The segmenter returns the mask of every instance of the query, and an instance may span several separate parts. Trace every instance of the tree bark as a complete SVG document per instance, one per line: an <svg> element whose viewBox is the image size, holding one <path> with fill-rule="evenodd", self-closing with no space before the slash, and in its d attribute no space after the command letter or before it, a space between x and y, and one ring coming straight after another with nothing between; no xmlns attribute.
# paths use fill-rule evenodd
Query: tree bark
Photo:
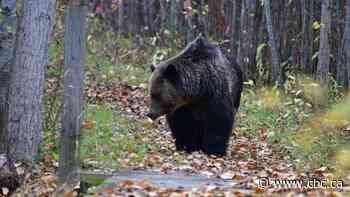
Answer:
<svg viewBox="0 0 350 197"><path fill-rule="evenodd" d="M269 41L268 42L270 47L271 53L271 60L272 64L271 71L271 81L277 85L279 88L282 84L282 71L280 61L280 55L277 46L276 42L276 38L275 29L273 25L272 20L271 5L270 0L265 0L264 3L265 12L266 20L266 25L269 37Z"/></svg>
<svg viewBox="0 0 350 197"><path fill-rule="evenodd" d="M169 15L170 17L168 19L168 24L169 28L173 33L176 32L177 25L178 23L177 18L178 10L179 10L178 6L179 2L175 0L174 0L170 2L170 11Z"/></svg>
<svg viewBox="0 0 350 197"><path fill-rule="evenodd" d="M188 43L190 42L196 37L195 32L195 26L193 22L194 13L193 8L193 2L190 0L185 0L183 5L185 10L186 10L185 16L186 24L186 42Z"/></svg>
<svg viewBox="0 0 350 197"><path fill-rule="evenodd" d="M160 12L160 30L163 31L164 31L165 25L166 25L167 9L167 1L161 0L159 0Z"/></svg>
<svg viewBox="0 0 350 197"><path fill-rule="evenodd" d="M254 80L256 79L256 50L258 42L257 41L257 37L258 35L256 31L258 30L260 25L262 12L260 2L256 0L242 0L241 11L241 20L240 37L240 41L238 50L237 61L242 68L244 75L245 80L249 79Z"/></svg>
<svg viewBox="0 0 350 197"><path fill-rule="evenodd" d="M139 35L140 31L141 28L140 28L139 11L139 4L138 0L128 0L128 21L129 19L130 32L129 32L133 39L136 35Z"/></svg>
<svg viewBox="0 0 350 197"><path fill-rule="evenodd" d="M208 3L209 14L211 19L210 22L211 22L210 26L212 35L216 37L214 38L221 38L224 36L225 28L225 18L223 9L224 1L225 0L209 0Z"/></svg>
<svg viewBox="0 0 350 197"><path fill-rule="evenodd" d="M118 10L118 37L121 38L123 34L124 18L124 5L123 1L125 0L120 0Z"/></svg>
<svg viewBox="0 0 350 197"><path fill-rule="evenodd" d="M58 175L61 181L71 183L73 184L79 181L79 139L83 114L83 98L84 66L85 45L86 29L86 19L87 11L86 7L69 3L65 11L64 40L64 93L63 102L62 129L60 139L60 155Z"/></svg>
<svg viewBox="0 0 350 197"><path fill-rule="evenodd" d="M11 69L11 75L8 101L9 101L7 134L5 142L0 142L7 144L9 153L16 159L33 160L37 154L39 145L41 139L43 102L42 103L44 82L44 68L48 60L48 45L54 21L55 5L55 0L26 0L21 3L20 20L18 24L15 48L14 63Z"/></svg>
<svg viewBox="0 0 350 197"><path fill-rule="evenodd" d="M327 100L327 96L328 82L329 81L328 76L329 71L330 53L329 39L330 23L330 10L329 8L330 4L329 0L322 0L321 20L320 39L319 51L318 62L317 70L316 74L316 78L319 83L324 91L324 98L320 99L320 104L324 105Z"/></svg>
<svg viewBox="0 0 350 197"><path fill-rule="evenodd" d="M150 0L146 1L142 1L143 19L144 23L144 27L143 27L148 36L151 36L155 34L153 22L154 18L154 0Z"/></svg>
<svg viewBox="0 0 350 197"><path fill-rule="evenodd" d="M310 72L313 68L310 68L313 44L313 33L312 26L313 4L313 0L301 0L302 18L302 48L301 55L301 70Z"/></svg>
<svg viewBox="0 0 350 197"><path fill-rule="evenodd" d="M5 135L6 133L5 129L7 124L8 102L7 98L8 94L10 75L10 67L13 61L14 44L16 28L17 17L16 16L16 0L7 0L5 1L1 1L1 14L3 18L0 25L1 32L0 33L0 142L4 142L6 137ZM6 148L5 143L0 143L0 153L5 153L7 152Z"/></svg>
<svg viewBox="0 0 350 197"><path fill-rule="evenodd" d="M239 39L240 25L239 16L241 8L241 0L235 0L233 1L232 21L232 30L231 47L231 54L235 57L237 56L237 52L238 48Z"/></svg>
<svg viewBox="0 0 350 197"><path fill-rule="evenodd" d="M343 88L348 89L350 90L350 1L347 1L346 6L346 11L345 26L342 39L341 46L339 50L337 66L337 81Z"/></svg>

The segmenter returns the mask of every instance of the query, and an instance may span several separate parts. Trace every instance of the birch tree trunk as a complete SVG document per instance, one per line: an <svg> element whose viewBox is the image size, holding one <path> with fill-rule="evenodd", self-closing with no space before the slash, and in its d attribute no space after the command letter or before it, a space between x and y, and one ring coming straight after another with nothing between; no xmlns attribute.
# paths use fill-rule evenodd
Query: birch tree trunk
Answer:
<svg viewBox="0 0 350 197"><path fill-rule="evenodd" d="M322 0L321 20L320 39L319 52L317 69L316 76L317 81L319 82L324 92L324 98L320 98L319 104L321 104L322 105L326 103L327 99L328 79L329 68L330 56L329 35L330 27L330 7L329 9L330 4L329 0Z"/></svg>
<svg viewBox="0 0 350 197"><path fill-rule="evenodd" d="M17 159L33 160L37 154L41 138L42 126L43 99L44 76L44 69L48 59L48 47L54 21L55 5L55 0L26 0L21 2L21 9L17 31L15 48L14 63L11 69L11 75L8 102L9 100L8 119L8 123L6 137L6 141L1 143L7 143L9 153Z"/></svg>
<svg viewBox="0 0 350 197"><path fill-rule="evenodd" d="M279 88L282 84L282 71L280 63L280 57L276 42L276 38L275 29L273 26L272 20L271 5L270 0L265 0L264 3L266 21L266 25L269 37L269 41L268 42L270 47L271 53L271 60L272 64L271 71L271 81L277 84Z"/></svg>
<svg viewBox="0 0 350 197"><path fill-rule="evenodd" d="M64 93L63 102L62 129L60 139L60 156L58 173L60 181L74 184L79 181L79 139L83 114L83 101L84 65L85 46L86 26L86 21L87 9L79 3L75 3L72 0L68 5L65 11L64 26Z"/></svg>
<svg viewBox="0 0 350 197"><path fill-rule="evenodd" d="M346 4L346 11L345 26L344 30L341 44L341 48L339 50L337 66L337 77L336 77L339 84L343 86L345 88L350 89L350 1L348 0Z"/></svg>

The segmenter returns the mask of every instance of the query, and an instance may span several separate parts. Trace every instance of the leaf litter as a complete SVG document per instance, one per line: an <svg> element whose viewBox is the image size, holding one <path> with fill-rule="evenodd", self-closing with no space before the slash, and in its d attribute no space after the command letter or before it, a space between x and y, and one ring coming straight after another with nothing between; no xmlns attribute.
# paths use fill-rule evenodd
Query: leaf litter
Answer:
<svg viewBox="0 0 350 197"><path fill-rule="evenodd" d="M322 179L334 177L327 168L322 167L306 173L301 169L297 169L291 160L286 159L285 155L272 149L266 138L266 130L262 129L259 136L252 137L241 134L231 138L230 144L226 156L222 157L208 156L200 152L189 154L175 151L174 141L163 117L153 124L146 117L148 102L146 94L146 85L133 86L123 83L100 84L96 82L85 89L86 102L91 103L105 102L110 103L121 111L121 115L141 123L144 128L140 131L145 133L144 143L155 144L159 147L157 151L149 151L141 163L132 166L126 161L124 167L128 169L157 170L163 173L174 171L186 172L189 176L195 174L227 180L232 180L234 186L221 188L214 185L209 185L202 188L185 189L181 188L163 188L155 186L151 180L141 180L137 181L125 180L112 188L107 188L97 193L90 194L86 196L133 196L137 197L150 196L169 196L173 197L192 196L316 196L346 196L350 195L349 179L344 181L343 188L334 189L284 188L275 188L271 185L263 188L258 186L261 178L302 180L313 179ZM44 161L39 163L31 174L27 175L23 185L16 191L15 196L23 196L29 194L33 196L54 196L60 193L64 196L79 196L79 188L67 188L59 184L56 175L57 161L49 156L44 156ZM93 123L86 119L82 126L88 129L93 127ZM5 196L8 192L7 188L0 188L0 193ZM239 112L238 118L249 118L243 112ZM236 130L242 130L246 129L237 127Z"/></svg>

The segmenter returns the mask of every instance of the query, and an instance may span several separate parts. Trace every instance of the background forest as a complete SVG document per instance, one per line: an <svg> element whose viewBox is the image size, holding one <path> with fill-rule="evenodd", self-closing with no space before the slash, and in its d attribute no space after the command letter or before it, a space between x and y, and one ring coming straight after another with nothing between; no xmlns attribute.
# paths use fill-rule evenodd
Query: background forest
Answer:
<svg viewBox="0 0 350 197"><path fill-rule="evenodd" d="M231 189L208 188L204 191L192 191L196 195L228 195L285 195L290 194L344 196L349 195L350 167L350 102L348 94L350 87L350 0L145 0L100 0L78 1L47 0L56 7L47 10L55 15L49 35L48 62L42 73L44 84L41 102L32 102L43 108L34 108L39 112L37 124L43 126L31 128L35 134L31 139L37 140L37 147L24 151L12 148L10 152L14 159L23 159L23 155L28 155L34 168L19 175L28 174L15 194L20 195L28 192L40 195L52 195L63 190L74 197L85 185L72 190L58 186L63 174L57 171L61 157L60 148L65 146L60 140L60 133L65 126L62 120L66 58L65 38L67 23L87 29L76 36L85 42L74 42L74 46L82 46L85 56L82 62L76 61L85 68L78 70L84 77L84 103L79 104L83 111L80 134L76 136L79 140L79 165L82 170L104 173L129 169L157 169L161 171L180 170L237 181L238 186ZM148 107L147 82L150 75L149 64L165 60L181 50L201 33L235 58L244 73L244 90L234 132L236 136L231 142L228 155L223 158L206 156L201 153L188 154L175 151L173 140L163 119L155 123L150 123L145 116ZM17 59L15 46L19 37L18 29L25 28L22 17L26 16L21 1L1 0L0 33L0 153L7 153L7 147L15 147L8 139L4 128L7 88L11 97L14 82L7 79L13 58ZM256 189L256 179L266 177L337 179L344 181L342 188L300 190ZM149 186L149 180L139 183L123 183L111 189L99 192L106 194L133 194L136 190L148 195L153 192L159 195L186 194L187 190L166 190ZM81 183L98 186L105 178L81 175ZM86 9L86 14L67 15L67 7L72 5ZM41 79L39 69L29 79ZM3 190L0 183L0 194L8 194L10 190ZM46 0L29 0L41 4ZM22 73L26 70L16 70Z"/></svg>
<svg viewBox="0 0 350 197"><path fill-rule="evenodd" d="M227 1L223 0L215 1L152 1L96 1L92 5L99 23L105 24L101 31L116 35L120 39L130 38L132 47L136 50L143 47L151 51L151 55L157 52L167 53L162 48L168 49L183 46L201 32L218 42L221 46L229 50L232 55L237 57L238 62L246 74L246 79L273 84L278 78L285 82L287 73L306 73L316 78L320 78L321 73L329 72L339 85L346 88L349 80L347 75L348 65L347 55L349 38L347 33L348 23L346 16L346 1L277 1ZM319 60L320 47L326 51L325 58L330 60ZM114 46L109 46L116 50L124 47L114 41ZM146 60L134 60L141 63L149 62L150 58L146 55ZM327 35L323 34L321 30L325 31Z"/></svg>

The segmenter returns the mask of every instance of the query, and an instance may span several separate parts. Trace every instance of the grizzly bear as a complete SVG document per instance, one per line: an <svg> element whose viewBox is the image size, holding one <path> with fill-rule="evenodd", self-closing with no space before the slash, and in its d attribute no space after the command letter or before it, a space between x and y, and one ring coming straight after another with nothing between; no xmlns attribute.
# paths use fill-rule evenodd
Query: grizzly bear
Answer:
<svg viewBox="0 0 350 197"><path fill-rule="evenodd" d="M167 60L156 65L151 65L151 70L152 74L149 81L150 107L149 112L147 116L154 120L163 115L165 115L173 137L175 138L175 145L177 150L182 150L188 152L200 150L207 154L220 155L225 155L234 124L234 118L239 106L242 89L242 73L239 67L233 60L229 60L218 46L207 41L204 37L200 35L193 41L187 45L185 49L175 56Z"/></svg>

